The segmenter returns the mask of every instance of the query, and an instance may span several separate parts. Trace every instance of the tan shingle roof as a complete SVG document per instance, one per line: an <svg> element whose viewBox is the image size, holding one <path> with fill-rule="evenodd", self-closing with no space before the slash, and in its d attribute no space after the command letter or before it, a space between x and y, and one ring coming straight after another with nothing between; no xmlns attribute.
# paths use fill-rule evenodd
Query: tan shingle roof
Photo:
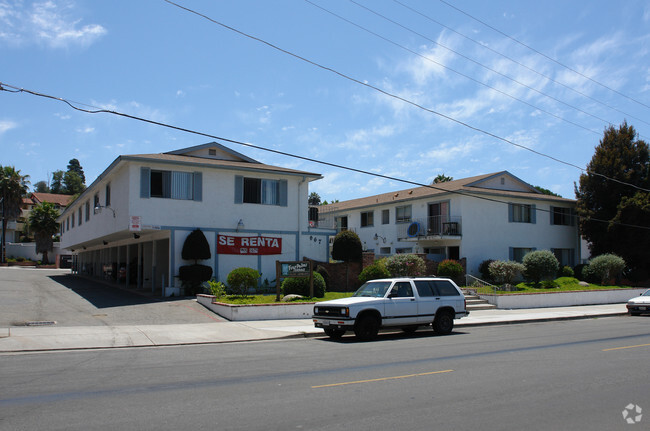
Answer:
<svg viewBox="0 0 650 431"><path fill-rule="evenodd" d="M323 206L323 211L339 211L372 206L383 205L396 202L406 202L411 200L430 197L447 194L456 194L495 195L499 196L527 198L572 202L572 200L531 191L529 192L502 190L492 188L478 187L477 184L492 177L505 174L517 179L507 172L500 172L487 174L420 187L415 186L410 188L392 192L335 203Z"/></svg>

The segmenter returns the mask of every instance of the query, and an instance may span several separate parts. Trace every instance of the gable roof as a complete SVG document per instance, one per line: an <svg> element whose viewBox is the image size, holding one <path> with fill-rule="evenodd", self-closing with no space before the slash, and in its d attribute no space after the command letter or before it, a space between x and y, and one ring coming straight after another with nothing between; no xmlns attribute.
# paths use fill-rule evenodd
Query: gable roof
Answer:
<svg viewBox="0 0 650 431"><path fill-rule="evenodd" d="M241 161L252 163L259 163L259 162L240 153L222 145L216 142L211 142L209 143L195 146L172 151L166 152L165 154L189 156L222 160Z"/></svg>
<svg viewBox="0 0 650 431"><path fill-rule="evenodd" d="M529 184L506 171L487 174L456 180L407 189L325 205L323 211L337 211L402 202L432 197L440 197L451 194L474 195L491 195L549 200L568 202L574 202L574 200L543 194Z"/></svg>
<svg viewBox="0 0 650 431"><path fill-rule="evenodd" d="M36 204L40 204L44 202L48 202L62 207L66 207L71 201L73 196L69 195L48 193L43 193L35 192L30 195L32 201Z"/></svg>

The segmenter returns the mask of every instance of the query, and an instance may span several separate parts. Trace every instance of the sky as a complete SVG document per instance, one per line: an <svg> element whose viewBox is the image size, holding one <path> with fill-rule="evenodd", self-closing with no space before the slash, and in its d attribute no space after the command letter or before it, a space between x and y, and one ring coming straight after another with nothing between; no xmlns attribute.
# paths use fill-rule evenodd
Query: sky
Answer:
<svg viewBox="0 0 650 431"><path fill-rule="evenodd" d="M106 109L273 150L395 178L386 179L223 141L218 142L261 162L321 174L324 178L310 184L310 190L328 201L352 199L412 187L395 179L427 184L440 174L458 179L505 170L534 186L540 186L573 200L575 183L592 157L606 127L628 121L646 142L650 140L650 4L644 0L572 0L523 1L519 0L254 0L220 1L176 0L184 9L163 0L52 0L46 1L0 0L0 81L6 91L21 88L64 99L83 109ZM21 92L0 91L0 165L10 165L30 176L31 184L49 179L55 170L65 170L70 158L79 159L89 185L118 155L158 153L204 144L216 140L111 114L79 112L61 101Z"/></svg>

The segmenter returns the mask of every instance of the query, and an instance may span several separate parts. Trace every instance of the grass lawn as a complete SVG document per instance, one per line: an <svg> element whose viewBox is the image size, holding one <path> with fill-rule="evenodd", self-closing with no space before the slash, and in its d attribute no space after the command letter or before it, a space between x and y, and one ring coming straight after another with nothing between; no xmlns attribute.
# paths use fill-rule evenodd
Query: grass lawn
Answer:
<svg viewBox="0 0 650 431"><path fill-rule="evenodd" d="M550 281L542 282L538 288L532 283L520 283L515 286L516 290L512 291L498 290L495 292L498 294L537 293L572 291L605 290L628 288L631 286L605 285L589 284L589 286L581 286L576 278L570 277L563 277ZM476 287L466 286L470 289L475 290L480 294L494 294L494 287L487 286L474 288Z"/></svg>
<svg viewBox="0 0 650 431"><path fill-rule="evenodd" d="M276 303L276 294L268 294L266 295L256 295L242 296L228 295L217 299L215 301L230 304L265 304ZM318 302L348 297L354 293L352 292L326 292L325 297L323 298L303 298L290 302L294 303L299 302Z"/></svg>

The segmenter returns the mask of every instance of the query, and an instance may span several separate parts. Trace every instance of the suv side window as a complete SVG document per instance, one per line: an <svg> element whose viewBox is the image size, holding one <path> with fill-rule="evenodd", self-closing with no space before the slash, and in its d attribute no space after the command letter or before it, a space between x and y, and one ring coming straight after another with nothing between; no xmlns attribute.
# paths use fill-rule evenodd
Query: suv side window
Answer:
<svg viewBox="0 0 650 431"><path fill-rule="evenodd" d="M391 293L391 297L413 297L413 291L410 282L398 282L394 284Z"/></svg>
<svg viewBox="0 0 650 431"><path fill-rule="evenodd" d="M420 280L414 281L417 290L420 297L431 297L436 296L435 291L435 286L433 286L431 281Z"/></svg>
<svg viewBox="0 0 650 431"><path fill-rule="evenodd" d="M440 296L459 296L460 294L456 288L448 281L442 280L436 280L434 282L436 286L438 292Z"/></svg>

